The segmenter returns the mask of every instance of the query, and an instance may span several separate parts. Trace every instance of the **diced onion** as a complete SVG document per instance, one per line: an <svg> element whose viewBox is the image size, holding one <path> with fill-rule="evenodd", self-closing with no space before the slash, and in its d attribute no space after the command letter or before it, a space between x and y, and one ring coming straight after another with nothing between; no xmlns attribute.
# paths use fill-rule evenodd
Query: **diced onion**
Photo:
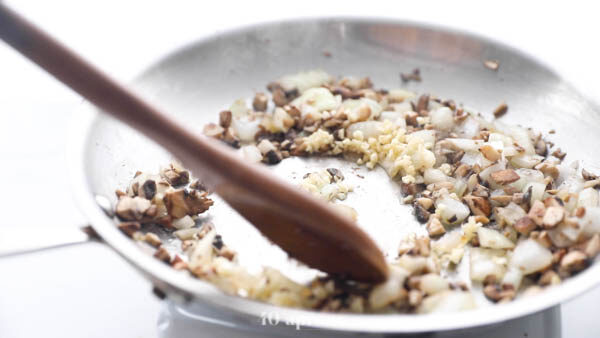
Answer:
<svg viewBox="0 0 600 338"><path fill-rule="evenodd" d="M518 244L514 250L510 261L510 265L519 269L525 275L542 270L551 264L553 256L551 252L536 241L532 239L527 239L518 243Z"/></svg>
<svg viewBox="0 0 600 338"><path fill-rule="evenodd" d="M433 183L444 182L448 180L448 176L445 175L441 170L432 168L428 168L430 169L425 170L424 175L423 174L425 184L429 184Z"/></svg>
<svg viewBox="0 0 600 338"><path fill-rule="evenodd" d="M448 290L450 286L448 281L441 276L437 274L429 273L431 274L426 274L420 277L419 288L422 291L426 294L432 295L445 290Z"/></svg>
<svg viewBox="0 0 600 338"><path fill-rule="evenodd" d="M505 266L506 262L502 265L501 261L505 261L504 252L503 250L494 250L479 248L471 248L470 253L470 278L474 281L482 281L487 277L491 275L495 276L499 281L504 275L506 270Z"/></svg>
<svg viewBox="0 0 600 338"><path fill-rule="evenodd" d="M449 108L444 106L435 110L430 113L430 121L433 126L441 130L451 130L454 125L454 119L452 110Z"/></svg>
<svg viewBox="0 0 600 338"><path fill-rule="evenodd" d="M351 124L347 129L347 135L354 135L354 132L358 131L362 132L364 138L367 139L372 138L370 137L376 138L383 133L384 129L384 123L380 121L362 121L364 122L359 122Z"/></svg>
<svg viewBox="0 0 600 338"><path fill-rule="evenodd" d="M185 229L193 227L195 224L194 220L188 215L187 215L183 217L172 221L172 225L177 229Z"/></svg>
<svg viewBox="0 0 600 338"><path fill-rule="evenodd" d="M448 313L472 309L476 308L474 297L470 292L460 291L453 291L447 290L425 298L417 310L418 313Z"/></svg>
<svg viewBox="0 0 600 338"><path fill-rule="evenodd" d="M499 232L495 230L487 228L479 227L477 231L479 242L481 247L496 249L511 249L515 247L514 243Z"/></svg>
<svg viewBox="0 0 600 338"><path fill-rule="evenodd" d="M597 207L598 205L599 198L598 193L594 188L590 187L590 188L583 189L579 194L577 204L578 207L584 207L588 208L593 207Z"/></svg>
<svg viewBox="0 0 600 338"><path fill-rule="evenodd" d="M454 224L461 223L470 213L469 208L464 204L456 200L449 197L444 197L436 200L436 208L439 208L441 211L441 217L444 222L450 224Z"/></svg>
<svg viewBox="0 0 600 338"><path fill-rule="evenodd" d="M238 138L243 142L250 142L254 141L255 136L260 130L260 119L250 120L246 118L242 118L238 119L237 118L232 120L232 126Z"/></svg>
<svg viewBox="0 0 600 338"><path fill-rule="evenodd" d="M260 151L256 146L252 145L248 145L241 148L242 153L244 158L245 159L252 163L256 163L261 162L263 156L262 155Z"/></svg>

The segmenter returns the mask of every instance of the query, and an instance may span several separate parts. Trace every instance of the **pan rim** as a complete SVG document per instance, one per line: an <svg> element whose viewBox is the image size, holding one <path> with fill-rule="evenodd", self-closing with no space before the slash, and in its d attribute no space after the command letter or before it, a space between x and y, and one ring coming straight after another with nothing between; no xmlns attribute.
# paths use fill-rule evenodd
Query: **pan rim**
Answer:
<svg viewBox="0 0 600 338"><path fill-rule="evenodd" d="M190 300L194 298L199 301L207 303L216 308L236 313L248 323L258 325L260 313L278 313L282 322L289 321L301 321L316 329L372 333L411 333L441 331L470 328L496 323L539 312L582 293L600 284L600 265L596 264L558 286L544 291L542 296L527 298L504 304L455 313L418 315L396 314L352 314L326 313L280 307L225 294L211 284L179 273L138 249L130 239L120 233L110 218L106 216L94 201L94 193L88 183L85 159L90 132L98 115L96 109L88 104L83 104L70 129L70 138L68 154L72 190L81 211L87 216L97 233L120 255L154 283L154 285L176 299ZM566 79L542 61L520 50L493 39L470 32L432 24L387 18L365 17L337 17L336 16L279 20L248 25L210 34L165 54L139 75L133 83L142 79L145 75L177 55L217 39L223 39L258 29L271 27L281 24L294 25L311 23L385 24L451 33L498 46L533 61L561 79ZM564 81L574 88L576 92L597 108L595 101L586 96L568 81Z"/></svg>

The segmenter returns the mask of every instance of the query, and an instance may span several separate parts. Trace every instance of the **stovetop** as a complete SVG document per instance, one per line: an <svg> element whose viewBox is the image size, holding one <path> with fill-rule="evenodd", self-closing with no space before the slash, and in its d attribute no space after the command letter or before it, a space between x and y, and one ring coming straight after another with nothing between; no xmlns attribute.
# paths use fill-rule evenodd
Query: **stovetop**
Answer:
<svg viewBox="0 0 600 338"><path fill-rule="evenodd" d="M162 304L158 322L159 338L190 338L194 337L229 338L243 337L248 338L293 337L366 337L366 335L338 333L338 334L305 327L290 326L283 323L272 325L265 321L259 321L253 325L241 323L232 317L225 316L210 310L198 303L181 306L167 300ZM561 314L560 307L556 306L544 311L524 317L496 324L481 327L444 332L433 332L416 335L368 335L368 337L419 337L452 338L498 338L517 337L540 338L561 338Z"/></svg>

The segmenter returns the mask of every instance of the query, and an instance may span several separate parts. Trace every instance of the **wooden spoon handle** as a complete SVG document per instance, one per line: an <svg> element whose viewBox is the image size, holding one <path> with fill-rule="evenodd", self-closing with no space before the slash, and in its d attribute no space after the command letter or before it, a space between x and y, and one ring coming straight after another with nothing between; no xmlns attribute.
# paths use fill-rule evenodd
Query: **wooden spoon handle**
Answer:
<svg viewBox="0 0 600 338"><path fill-rule="evenodd" d="M162 145L198 175L208 187L213 189L268 237L292 256L314 267L330 273L345 274L358 280L381 281L387 276L387 266L381 252L371 239L347 217L340 214L304 192L295 189L275 178L264 168L242 162L230 149L215 141L198 136L149 104L129 90L113 80L55 40L0 3L0 38L107 113L135 128Z"/></svg>

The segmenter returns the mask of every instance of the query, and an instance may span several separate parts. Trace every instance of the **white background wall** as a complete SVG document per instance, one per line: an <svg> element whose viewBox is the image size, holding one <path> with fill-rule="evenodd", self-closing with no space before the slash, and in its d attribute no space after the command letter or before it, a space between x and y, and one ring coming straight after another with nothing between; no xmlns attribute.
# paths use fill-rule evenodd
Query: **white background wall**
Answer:
<svg viewBox="0 0 600 338"><path fill-rule="evenodd" d="M392 17L439 24L470 30L508 43L539 57L570 79L588 95L599 98L600 56L598 6L589 1L550 2L502 1L485 2L445 1L247 1L153 1L129 0L79 1L61 0L43 1L22 0L6 2L117 78L126 82L169 50L202 36L240 25L286 18L320 15L350 15ZM159 304L151 294L149 285L110 250L98 245L87 245L19 257L0 259L0 337L154 337ZM0 227L39 225L51 227L71 227L85 223L70 197L65 156L66 137L70 118L82 100L0 42L0 175L2 182ZM594 337L600 330L600 321L596 320L596 304L600 299L600 288L563 305L563 331L565 337Z"/></svg>

